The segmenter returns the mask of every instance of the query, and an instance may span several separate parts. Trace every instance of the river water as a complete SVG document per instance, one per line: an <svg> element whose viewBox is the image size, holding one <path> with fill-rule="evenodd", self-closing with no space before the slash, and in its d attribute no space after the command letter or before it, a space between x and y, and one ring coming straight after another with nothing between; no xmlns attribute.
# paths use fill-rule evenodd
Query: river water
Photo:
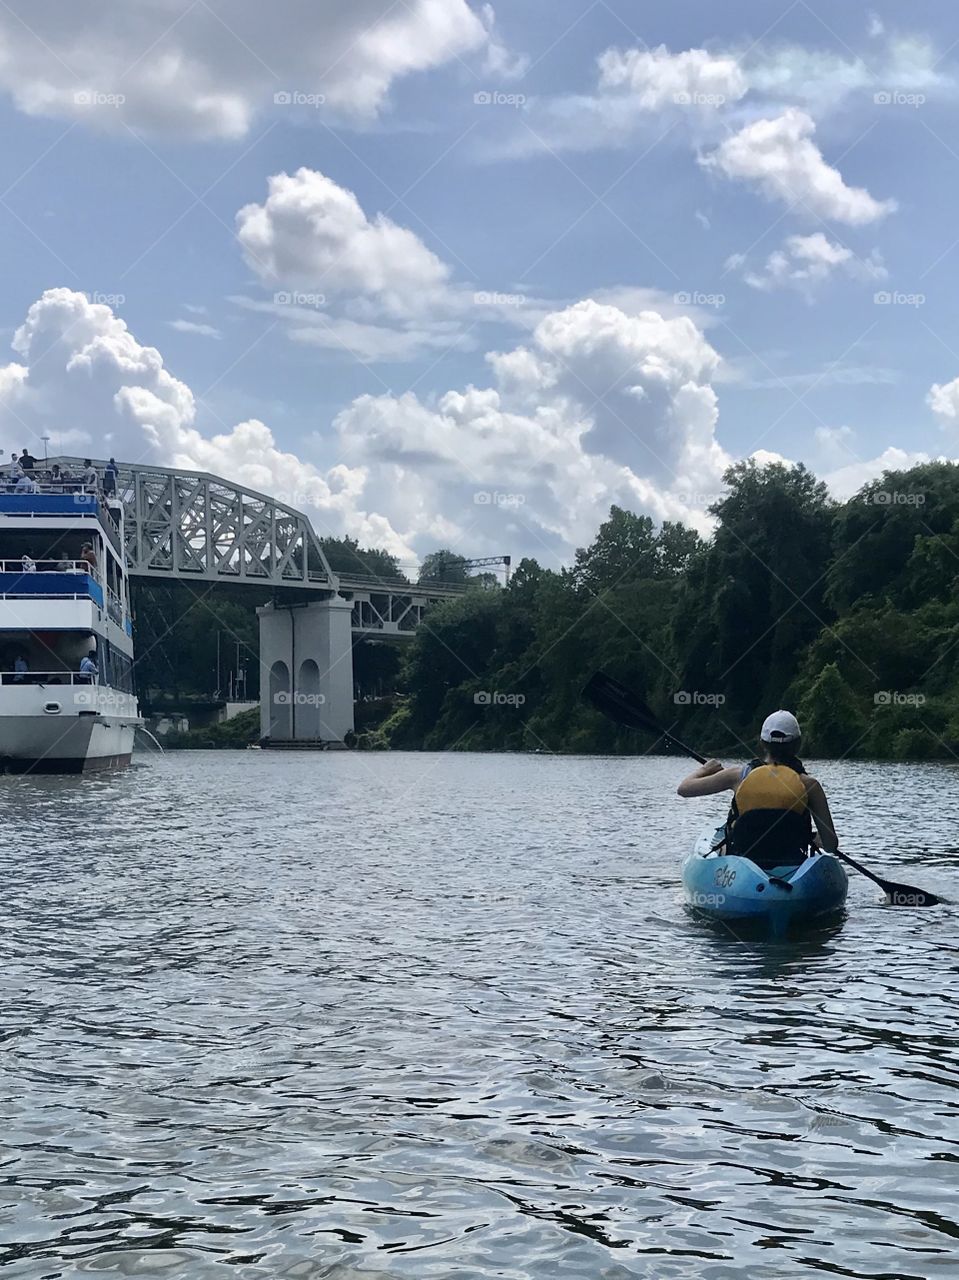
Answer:
<svg viewBox="0 0 959 1280"><path fill-rule="evenodd" d="M886 910L873 885L855 876L844 922L783 943L758 942L688 917L678 891L679 856L722 810L721 798L681 802L673 791L686 766L677 760L438 754L274 754L252 751L166 754L105 778L0 778L0 979L0 1266L5 1277L117 1276L398 1280L846 1277L953 1277L959 1274L959 1079L954 994L959 963L956 907ZM819 768L846 849L892 876L959 899L954 766L829 763Z"/></svg>

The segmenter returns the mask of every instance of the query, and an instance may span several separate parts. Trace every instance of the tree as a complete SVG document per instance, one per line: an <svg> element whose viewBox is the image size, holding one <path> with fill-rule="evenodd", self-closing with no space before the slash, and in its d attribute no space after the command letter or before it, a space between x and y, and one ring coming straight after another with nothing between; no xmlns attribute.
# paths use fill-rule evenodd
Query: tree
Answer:
<svg viewBox="0 0 959 1280"><path fill-rule="evenodd" d="M418 579L420 583L436 582L443 583L465 583L467 579L467 562L466 558L447 549L441 549L427 555L421 565Z"/></svg>
<svg viewBox="0 0 959 1280"><path fill-rule="evenodd" d="M859 750L866 730L867 721L853 692L843 679L836 665L831 663L824 667L812 683L799 705L799 719L803 729L806 748L819 755L837 755L852 754Z"/></svg>

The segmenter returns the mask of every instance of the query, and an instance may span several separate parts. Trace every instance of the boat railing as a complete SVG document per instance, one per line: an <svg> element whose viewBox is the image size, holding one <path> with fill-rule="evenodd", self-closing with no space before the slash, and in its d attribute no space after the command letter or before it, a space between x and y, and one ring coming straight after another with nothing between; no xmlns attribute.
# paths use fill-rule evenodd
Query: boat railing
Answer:
<svg viewBox="0 0 959 1280"><path fill-rule="evenodd" d="M23 671L15 671L1 670L0 675L0 685L47 685L52 684L90 686L98 683L96 678L90 675L65 670L46 672L29 670Z"/></svg>
<svg viewBox="0 0 959 1280"><path fill-rule="evenodd" d="M0 560L0 573L18 574L39 573L86 574L97 580L98 575L95 566L86 560L60 559L56 560L50 559L33 560L26 556L19 559Z"/></svg>
<svg viewBox="0 0 959 1280"><path fill-rule="evenodd" d="M0 478L0 493L11 494L20 494L81 495L91 498L107 496L99 485L86 484L82 478L56 480L48 479L41 480L27 476L13 480L6 478Z"/></svg>
<svg viewBox="0 0 959 1280"><path fill-rule="evenodd" d="M106 591L108 615L119 625L123 626L123 610L122 603L119 597L111 588L107 587Z"/></svg>

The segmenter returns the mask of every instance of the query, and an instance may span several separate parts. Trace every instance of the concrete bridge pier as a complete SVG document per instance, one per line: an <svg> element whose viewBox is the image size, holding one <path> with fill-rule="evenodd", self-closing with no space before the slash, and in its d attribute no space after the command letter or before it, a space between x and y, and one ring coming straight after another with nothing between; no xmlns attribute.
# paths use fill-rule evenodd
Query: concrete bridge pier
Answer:
<svg viewBox="0 0 959 1280"><path fill-rule="evenodd" d="M346 734L354 729L351 603L337 595L320 601L289 606L271 603L258 609L261 674L261 738L265 745L302 744L342 746Z"/></svg>

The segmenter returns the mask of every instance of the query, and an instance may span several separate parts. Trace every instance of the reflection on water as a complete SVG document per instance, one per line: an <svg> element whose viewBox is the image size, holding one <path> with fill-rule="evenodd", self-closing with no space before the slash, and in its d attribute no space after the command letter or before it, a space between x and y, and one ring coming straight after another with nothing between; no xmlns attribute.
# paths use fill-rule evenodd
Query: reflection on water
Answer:
<svg viewBox="0 0 959 1280"><path fill-rule="evenodd" d="M0 778L2 1039L0 1260L7 1276L320 1277L330 1280L513 1278L927 1277L956 1275L957 1037L951 994L957 967L956 908L885 911L875 886L853 876L847 918L800 936L767 943L689 918L678 887L678 860L723 802L677 800L680 761L450 755L290 755L178 753L99 780ZM821 770L846 848L874 868L955 898L955 838L939 803L956 779L945 766L824 765Z"/></svg>

